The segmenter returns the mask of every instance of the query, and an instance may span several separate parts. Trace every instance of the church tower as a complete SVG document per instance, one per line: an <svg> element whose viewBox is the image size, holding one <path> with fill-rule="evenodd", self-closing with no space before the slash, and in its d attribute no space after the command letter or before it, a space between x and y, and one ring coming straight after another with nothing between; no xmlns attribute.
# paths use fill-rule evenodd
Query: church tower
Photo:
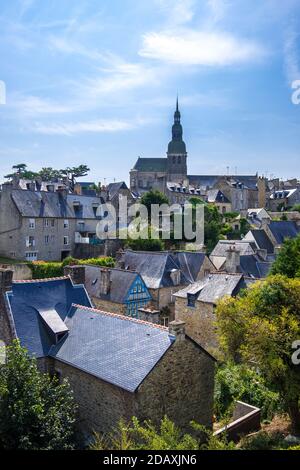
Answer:
<svg viewBox="0 0 300 470"><path fill-rule="evenodd" d="M183 134L182 126L180 121L181 117L178 105L178 98L177 96L176 109L174 116L174 123L172 127L172 139L168 145L167 157L168 161L167 164L167 177L168 181L173 182L183 183L186 179L187 175L187 156L186 147L185 143L182 138Z"/></svg>

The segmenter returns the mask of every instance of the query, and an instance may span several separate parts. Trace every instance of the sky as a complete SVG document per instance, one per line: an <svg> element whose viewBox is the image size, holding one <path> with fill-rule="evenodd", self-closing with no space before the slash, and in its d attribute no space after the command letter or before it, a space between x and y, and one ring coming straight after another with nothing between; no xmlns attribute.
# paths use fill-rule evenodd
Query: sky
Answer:
<svg viewBox="0 0 300 470"><path fill-rule="evenodd" d="M300 78L300 0L88 0L0 0L0 79L6 88L6 104L0 104L0 182L13 164L25 163L33 170L50 166L58 169L86 163L91 169L88 179L103 183L123 180L128 181L129 172L138 157L165 157L170 138L177 92L188 155L188 174L256 174L285 178L300 177L300 106L292 103L292 83Z"/></svg>

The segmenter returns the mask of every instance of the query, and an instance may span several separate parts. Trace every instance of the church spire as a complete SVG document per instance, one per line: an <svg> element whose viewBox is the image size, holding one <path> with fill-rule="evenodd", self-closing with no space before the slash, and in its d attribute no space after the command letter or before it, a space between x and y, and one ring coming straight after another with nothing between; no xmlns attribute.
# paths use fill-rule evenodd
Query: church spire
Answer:
<svg viewBox="0 0 300 470"><path fill-rule="evenodd" d="M178 95L177 94L176 105L176 109L174 115L174 123L172 127L172 139L168 147L168 153L182 154L186 154L186 149L185 144L183 140L183 131L181 123L181 115L179 109Z"/></svg>

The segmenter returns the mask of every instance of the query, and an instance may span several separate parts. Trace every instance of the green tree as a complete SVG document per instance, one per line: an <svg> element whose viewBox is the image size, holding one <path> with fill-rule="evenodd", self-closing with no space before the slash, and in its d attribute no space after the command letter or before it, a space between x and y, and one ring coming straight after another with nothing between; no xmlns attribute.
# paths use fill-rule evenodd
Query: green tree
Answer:
<svg viewBox="0 0 300 470"><path fill-rule="evenodd" d="M68 167L65 169L60 170L60 174L69 178L71 185L72 189L74 188L75 184L77 178L87 176L87 175L90 170L90 168L86 165L82 164L77 167Z"/></svg>
<svg viewBox="0 0 300 470"><path fill-rule="evenodd" d="M16 340L6 350L6 363L0 367L0 447L6 449L42 450L61 449L72 449L74 445L74 427L76 408L70 388L65 380L61 385L56 378L51 379L49 375L38 372L36 360L30 357L27 351Z"/></svg>
<svg viewBox="0 0 300 470"><path fill-rule="evenodd" d="M151 190L148 192L144 193L142 197L140 203L147 207L148 213L148 217L150 221L151 219L151 206L152 204L156 204L160 205L165 204L169 205L169 201L167 197L161 192L157 190Z"/></svg>
<svg viewBox="0 0 300 470"><path fill-rule="evenodd" d="M41 177L43 181L52 181L61 178L62 175L60 171L52 168L53 167L43 167L38 173L39 177Z"/></svg>
<svg viewBox="0 0 300 470"><path fill-rule="evenodd" d="M219 438L214 436L213 433L197 423L191 423L191 430L194 430L194 434L183 433L174 423L165 416L161 421L159 428L153 425L151 421L147 421L141 424L136 417L133 417L131 422L127 424L120 420L118 427L108 436L101 436L95 433L95 438L91 448L93 450L203 450L227 450L236 447L231 443L227 443L226 438ZM203 437L197 438L196 434Z"/></svg>
<svg viewBox="0 0 300 470"><path fill-rule="evenodd" d="M291 239L286 239L284 242L276 259L272 266L271 275L280 274L284 275L290 278L299 277L300 275L300 234L297 238Z"/></svg>
<svg viewBox="0 0 300 470"><path fill-rule="evenodd" d="M266 380L279 394L285 410L289 414L294 432L300 434L300 411L299 407L300 393L300 369L292 363L292 343L300 338L300 280L277 275L256 283L236 298L226 298L220 301L216 309L217 321L217 327L220 343L225 355L229 360L242 361L251 367L255 366Z"/></svg>

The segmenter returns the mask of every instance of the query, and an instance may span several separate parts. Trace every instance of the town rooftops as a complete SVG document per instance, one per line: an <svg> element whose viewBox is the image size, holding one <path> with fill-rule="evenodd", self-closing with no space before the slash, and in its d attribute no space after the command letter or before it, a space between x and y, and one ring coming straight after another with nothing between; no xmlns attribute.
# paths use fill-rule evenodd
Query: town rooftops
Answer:
<svg viewBox="0 0 300 470"><path fill-rule="evenodd" d="M238 175L234 176L214 175L188 175L188 179L190 184L198 187L202 187L210 189L213 189L217 183L221 180L225 180L231 185L237 187L238 189L245 188L256 190L257 188L257 175Z"/></svg>
<svg viewBox="0 0 300 470"><path fill-rule="evenodd" d="M127 299L128 293L138 277L142 283L143 281L140 275L136 272L114 268L105 268L109 275L109 280L110 284L108 294L101 294L99 288L104 271L102 267L87 265L85 267L85 282L86 288L90 296L97 297L117 303L124 303ZM150 297L148 293L147 298Z"/></svg>
<svg viewBox="0 0 300 470"><path fill-rule="evenodd" d="M68 194L64 196L58 192L50 192L23 190L12 190L11 195L12 199L21 215L25 217L31 217L36 218L43 217L92 219L96 218L95 206L101 204L101 199L96 197Z"/></svg>
<svg viewBox="0 0 300 470"><path fill-rule="evenodd" d="M148 288L157 289L161 287L171 287L174 285L171 274L175 270L180 270L180 280L179 284L183 285L195 281L204 261L205 257L205 253L191 252L149 252L135 251L127 250L122 255L121 260L125 268L126 269L138 272L142 277L145 283Z"/></svg>
<svg viewBox="0 0 300 470"><path fill-rule="evenodd" d="M242 274L213 273L203 280L198 282L196 282L173 294L176 297L187 298L189 294L195 295L197 300L202 302L216 304L218 300L226 296L231 296L236 295L241 288L245 287L244 279Z"/></svg>
<svg viewBox="0 0 300 470"><path fill-rule="evenodd" d="M166 172L167 170L167 158L143 158L139 157L133 169L142 172L149 172L153 171L162 172Z"/></svg>

